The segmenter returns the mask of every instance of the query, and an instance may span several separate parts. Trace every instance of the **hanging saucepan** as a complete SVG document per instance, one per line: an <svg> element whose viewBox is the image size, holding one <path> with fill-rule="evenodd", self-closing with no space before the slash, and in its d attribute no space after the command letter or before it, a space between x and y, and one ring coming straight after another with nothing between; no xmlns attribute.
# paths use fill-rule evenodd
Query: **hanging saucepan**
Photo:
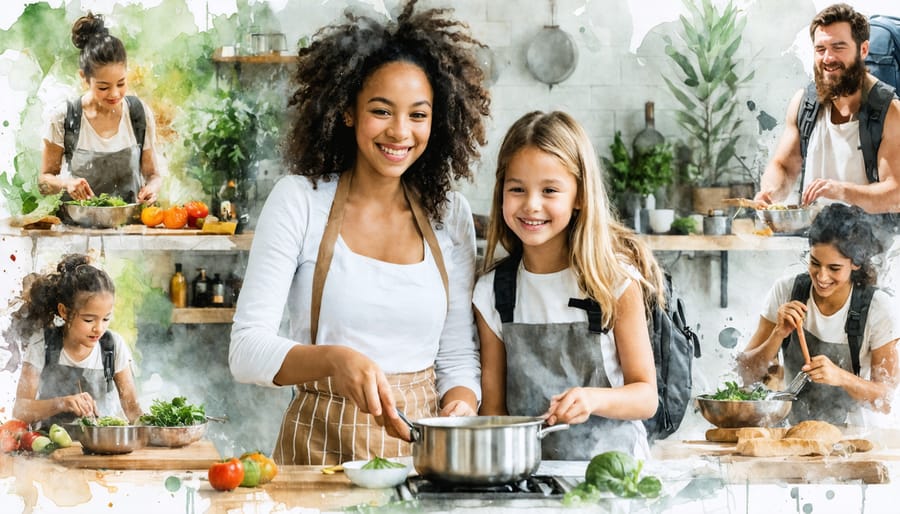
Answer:
<svg viewBox="0 0 900 514"><path fill-rule="evenodd" d="M567 424L547 426L541 417L508 416L436 417L410 421L400 412L404 421L409 425L413 444L413 461L415 469L421 476L436 482L465 485L489 485L510 483L525 479L537 471L541 461L541 441L546 434L569 428Z"/></svg>
<svg viewBox="0 0 900 514"><path fill-rule="evenodd" d="M526 51L526 63L529 71L539 81L552 86L567 79L576 68L578 57L578 50L574 38L554 24L543 28L535 37L529 45Z"/></svg>

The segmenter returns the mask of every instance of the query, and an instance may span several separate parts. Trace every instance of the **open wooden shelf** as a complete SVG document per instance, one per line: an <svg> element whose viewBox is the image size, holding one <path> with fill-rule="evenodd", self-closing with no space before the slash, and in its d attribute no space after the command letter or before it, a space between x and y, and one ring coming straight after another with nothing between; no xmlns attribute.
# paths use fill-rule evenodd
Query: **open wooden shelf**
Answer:
<svg viewBox="0 0 900 514"><path fill-rule="evenodd" d="M232 323L236 308L214 308L174 308L172 314L172 324L215 324Z"/></svg>
<svg viewBox="0 0 900 514"><path fill-rule="evenodd" d="M273 52L257 55L237 55L223 56L221 46L215 50L212 58L213 62L218 63L266 64L291 64L295 63L297 57L296 53L278 52Z"/></svg>

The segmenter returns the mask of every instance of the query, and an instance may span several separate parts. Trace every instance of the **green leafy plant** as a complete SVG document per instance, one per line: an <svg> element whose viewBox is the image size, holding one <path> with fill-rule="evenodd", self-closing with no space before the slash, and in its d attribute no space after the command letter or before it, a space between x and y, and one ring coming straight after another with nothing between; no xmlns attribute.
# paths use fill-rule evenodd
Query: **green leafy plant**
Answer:
<svg viewBox="0 0 900 514"><path fill-rule="evenodd" d="M278 126L278 119L273 105L264 100L245 98L233 90L216 92L209 104L197 110L191 118L191 127L184 143L191 157L188 161L189 174L200 181L206 193L213 195L224 182L231 180L244 183L252 177L250 164L266 156L267 150L275 146L273 142Z"/></svg>
<svg viewBox="0 0 900 514"><path fill-rule="evenodd" d="M673 234L680 235L687 235L693 233L699 233L700 230L695 219L688 217L679 217L674 220L670 229Z"/></svg>
<svg viewBox="0 0 900 514"><path fill-rule="evenodd" d="M718 389L713 395L705 395L706 398L715 400L748 401L762 400L766 398L770 390L762 385L756 386L753 390L747 391L739 387L736 382L730 381L726 381L724 389Z"/></svg>
<svg viewBox="0 0 900 514"><path fill-rule="evenodd" d="M16 172L14 173L7 172L0 174L0 192L4 196L9 213L13 216L23 216L27 215L37 218L55 213L60 205L61 194L49 195L42 195L39 190L37 173L23 173L18 170L22 167L23 154L17 154L13 162Z"/></svg>
<svg viewBox="0 0 900 514"><path fill-rule="evenodd" d="M683 0L691 17L680 16L679 43L664 35L666 54L672 59L678 79L674 80L664 77L667 86L681 106L676 112L676 120L691 136L688 145L694 155L688 166L688 179L699 185L720 185L730 170L740 136L738 130L742 122L738 108L741 104L736 94L739 86L753 78L753 71L741 76L742 60L735 57L741 45L746 20L731 0L720 10L713 5L712 0Z"/></svg>
<svg viewBox="0 0 900 514"><path fill-rule="evenodd" d="M620 131L616 131L613 144L609 146L611 157L603 159L608 172L608 176L610 191L613 196L618 197L627 193L636 193L642 196L654 193L657 189L671 183L673 176L673 169L672 165L674 157L672 147L667 143L655 146L645 153L632 155L623 140Z"/></svg>
<svg viewBox="0 0 900 514"><path fill-rule="evenodd" d="M620 497L633 498L638 497L655 498L660 495L662 487L660 480L654 476L640 476L643 465L642 461L627 453L616 451L609 451L597 455L592 458L586 469L585 482L564 495L563 502L569 504L584 502L594 502L602 497L601 493L610 492Z"/></svg>
<svg viewBox="0 0 900 514"><path fill-rule="evenodd" d="M176 396L170 401L166 401L155 399L150 408L150 413L140 416L140 422L144 424L163 427L188 426L207 422L206 421L205 409L203 405L195 405L188 403L186 398L182 396Z"/></svg>

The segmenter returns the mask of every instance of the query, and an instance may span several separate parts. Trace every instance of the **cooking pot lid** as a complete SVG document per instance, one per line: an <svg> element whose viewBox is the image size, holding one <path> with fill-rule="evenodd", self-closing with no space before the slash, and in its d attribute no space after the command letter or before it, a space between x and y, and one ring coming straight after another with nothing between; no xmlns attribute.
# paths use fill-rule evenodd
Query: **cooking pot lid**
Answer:
<svg viewBox="0 0 900 514"><path fill-rule="evenodd" d="M575 42L571 36L557 26L545 26L530 43L526 51L526 63L529 70L536 79L546 84L553 85L567 79L573 72L577 64L578 52Z"/></svg>

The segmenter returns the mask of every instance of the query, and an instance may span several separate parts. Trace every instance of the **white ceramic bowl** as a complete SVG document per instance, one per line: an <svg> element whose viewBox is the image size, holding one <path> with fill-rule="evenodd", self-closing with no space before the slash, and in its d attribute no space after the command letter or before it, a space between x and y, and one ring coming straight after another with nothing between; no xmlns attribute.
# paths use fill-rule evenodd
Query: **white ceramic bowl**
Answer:
<svg viewBox="0 0 900 514"><path fill-rule="evenodd" d="M369 460L362 460L346 462L342 464L345 474L352 483L361 487L368 488L387 488L396 486L405 481L412 468L412 465L399 459L386 459L393 462L397 462L405 466L401 468L375 469L361 469Z"/></svg>

